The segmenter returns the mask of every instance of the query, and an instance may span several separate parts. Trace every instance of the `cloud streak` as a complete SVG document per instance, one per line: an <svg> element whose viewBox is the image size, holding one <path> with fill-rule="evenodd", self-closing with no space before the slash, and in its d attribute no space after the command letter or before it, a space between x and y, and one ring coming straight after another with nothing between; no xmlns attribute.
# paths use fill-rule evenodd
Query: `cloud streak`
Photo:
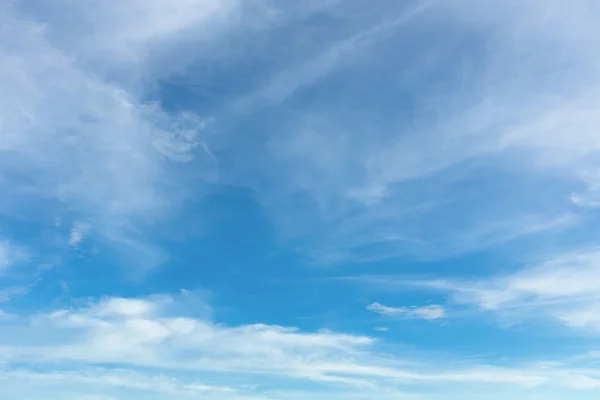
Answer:
<svg viewBox="0 0 600 400"><path fill-rule="evenodd" d="M376 302L367 306L367 310L371 311L384 316L392 317L396 316L399 317L423 319L430 321L446 317L446 311L441 305L430 305L418 307L393 307L385 306Z"/></svg>
<svg viewBox="0 0 600 400"><path fill-rule="evenodd" d="M465 306L472 307L480 311L493 313L512 323L525 323L533 321L551 321L592 334L600 333L600 319L596 318L600 297L597 292L597 280L600 275L600 253L595 249L583 249L578 251L554 255L545 260L529 264L510 273L500 273L492 277L466 279L408 280L387 277L383 279L375 276L352 279L355 281L379 286L396 287L416 287L424 290L445 292L451 295L447 307ZM392 308L375 303L369 306L370 310L385 315L403 314L406 308Z"/></svg>
<svg viewBox="0 0 600 400"><path fill-rule="evenodd" d="M128 253L137 253L149 269L155 257L144 255L151 246L136 227L159 221L172 214L185 190L171 179L170 161L187 162L193 159L198 136L205 127L201 117L189 114L169 114L156 104L150 104L139 98L139 94L116 82L103 79L103 73L87 64L84 52L104 57L103 50L131 55L144 47L149 40L158 41L196 21L179 20L190 15L185 10L171 9L167 16L158 17L167 3L150 2L141 14L133 12L140 4L134 1L125 2L118 7L123 13L116 19L109 16L111 8L106 8L99 3L90 11L68 1L57 1L55 11L42 15L31 15L33 11L24 4L4 5L0 13L0 39L3 44L0 86L10 99L0 103L1 132L0 140L1 172L0 188L5 195L0 203L0 212L10 218L46 221L58 218L90 221L102 237ZM64 8L83 17L75 26L58 24L56 13ZM87 233L81 226L74 226L69 243L75 247ZM85 39L85 44L66 43L77 36L63 37L70 28L84 31L79 39ZM124 48L104 42L116 37ZM119 24L122 35L115 36L114 24ZM185 7L198 7L199 3L191 2ZM213 12L205 7L207 15ZM118 239L127 235L127 241Z"/></svg>
<svg viewBox="0 0 600 400"><path fill-rule="evenodd" d="M93 227L89 224L81 222L77 222L72 225L69 240L69 245L75 248L85 239Z"/></svg>
<svg viewBox="0 0 600 400"><path fill-rule="evenodd" d="M594 172L598 167L598 145L595 133L599 124L595 105L600 94L595 83L600 72L594 39L597 28L592 16L598 13L582 0L566 11L559 2L511 2L505 9L488 0L474 7L468 1L430 3L400 24L385 25L394 18L378 14L376 21L349 29L354 34L328 44L332 51L323 51L321 43L298 46L308 61L275 70L267 87L268 106L251 100L254 112L263 118L260 139L252 155L243 155L244 165L253 164L261 177L244 175L239 179L256 191L286 237L323 264L395 258L441 258L498 246L515 238L543 241L548 236L558 235L585 221L575 205L594 205ZM388 13L400 16L405 13L386 3ZM486 233L486 240L478 241L479 232ZM286 117L273 117L268 109ZM426 45L415 50L415 41ZM434 43L448 42L444 49ZM568 11L568 21L561 17Z"/></svg>
<svg viewBox="0 0 600 400"><path fill-rule="evenodd" d="M545 0L396 2L384 0L376 5L349 0L287 4L266 0L124 0L120 1L16 0L0 5L0 211L0 266L2 313L0 320L0 396L67 399L194 398L237 400L407 398L476 397L468 391L522 398L523 392L567 398L593 396L600 390L598 369L590 362L563 360L543 367L510 360L454 361L404 352L411 330L372 337L372 320L402 319L403 326L427 329L421 322L491 314L517 322L548 321L595 336L600 330L597 282L600 275L597 226L600 182L600 85L600 9L586 0ZM242 319L224 322L210 316L205 303L186 308L184 296L140 295L174 288L181 279L233 289L263 290L275 252L290 267L278 278L299 281L313 270L304 264L344 267L356 273L416 276L431 265L439 279L383 282L449 295L429 306L394 306L370 303L367 334L359 317L331 321L330 326L351 326L345 332L298 325L282 304L288 293L264 292L276 299L257 298L258 307L282 306L264 323L252 313L263 314L240 293ZM265 250L238 239L241 226L219 226L214 241L199 244L185 233L199 225L209 233L211 216L234 209L265 230L247 229L274 252L257 261L241 252ZM121 282L109 269L118 264L142 273L170 261L173 268L137 287ZM36 281L44 281L39 264L57 260L48 279L65 276L94 282L62 282L62 294L55 298L58 285L22 285L32 278L21 264L35 264ZM324 314L310 304L334 304L316 288L300 300L308 313ZM98 257L88 271L79 267L88 247ZM93 297L69 303L66 289ZM205 197L215 201L204 225ZM407 295L394 304L423 304ZM494 262L470 276L481 260ZM352 296L363 311L364 297ZM38 392L18 393L32 384ZM440 270L454 267L446 279ZM113 294L101 298L100 288Z"/></svg>
<svg viewBox="0 0 600 400"><path fill-rule="evenodd" d="M269 379L291 379L322 384L338 385L382 391L399 390L407 384L445 385L466 383L515 385L526 387L554 385L575 389L577 380L593 382L598 373L593 371L587 373L558 369L547 370L527 367L510 368L490 365L473 365L465 368L432 366L424 360L415 362L409 370L403 367L406 361L391 359L377 353L374 338L329 332L304 332L294 328L259 324L235 326L224 326L205 319L188 317L176 311L182 297L156 295L148 298L107 298L79 307L29 315L16 315L0 322L4 333L0 345L0 352L7 374L17 379L60 381L71 378L75 384L99 384L186 397L203 393L213 393L257 395L243 386L234 387L217 384L226 376L238 376L241 381L251 376L263 376ZM27 367L32 361L39 365L63 365L63 371L35 372ZM211 383L185 383L190 372L202 372ZM181 378L152 378L144 371L148 368L169 373ZM379 305L372 307L378 312L396 315L398 310ZM421 317L431 317L433 309L424 308L427 312L414 311ZM263 378L252 378L254 384L268 385ZM105 368L110 365L124 368L123 372ZM76 367L77 371L70 370L68 366Z"/></svg>
<svg viewBox="0 0 600 400"><path fill-rule="evenodd" d="M29 254L24 248L19 246L8 240L0 240L0 274L6 271L17 263L25 261L29 258Z"/></svg>

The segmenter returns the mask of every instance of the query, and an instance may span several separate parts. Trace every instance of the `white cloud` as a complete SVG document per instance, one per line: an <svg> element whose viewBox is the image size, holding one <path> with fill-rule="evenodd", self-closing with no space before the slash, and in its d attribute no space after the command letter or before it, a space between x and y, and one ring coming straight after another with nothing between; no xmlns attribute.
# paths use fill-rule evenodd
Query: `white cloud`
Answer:
<svg viewBox="0 0 600 400"><path fill-rule="evenodd" d="M223 58L238 51L230 42L251 33L262 35L267 28L326 9L335 3L309 4L304 7L277 5L267 1L256 1L250 6L236 0L157 0L93 1L84 6L76 0L52 0L48 2L10 2L0 6L0 57L5 61L0 68L0 90L7 95L0 103L0 189L0 213L10 218L35 220L41 223L48 220L83 220L130 264L150 268L168 259L168 254L147 239L150 228L177 214L185 198L202 195L202 183L215 179L217 166L208 141L207 122L213 120L210 115L195 115L186 104L183 112L165 111L158 102L149 102L163 81L174 75L194 81L196 68L186 68L195 62L222 65ZM81 240L81 231L75 228L71 240L72 245ZM196 160L193 171L172 163L185 163Z"/></svg>
<svg viewBox="0 0 600 400"><path fill-rule="evenodd" d="M298 329L258 324L234 327L219 326L208 321L178 316L168 316L172 298L159 296L148 300L134 299L108 298L85 309L73 311L61 310L48 314L33 317L34 326L62 333L69 338L68 342L49 343L42 347L25 343L11 350L27 359L31 356L40 357L47 362L61 360L94 363L119 363L129 365L198 370L222 370L303 376L326 379L327 372L310 372L312 363L322 358L338 359L352 356L373 342L372 338L324 332L318 333L300 333Z"/></svg>
<svg viewBox="0 0 600 400"><path fill-rule="evenodd" d="M385 327L383 327L377 326L379 327L374 327L373 329L380 332L384 332L389 331L389 328Z"/></svg>
<svg viewBox="0 0 600 400"><path fill-rule="evenodd" d="M335 43L328 48L305 60L298 66L294 66L289 69L276 73L265 87L254 93L235 102L234 108L253 108L274 103L281 103L306 86L311 86L357 57L372 45L403 25L411 22L431 5L432 1L422 1L415 4L402 11L400 15L369 27L345 39Z"/></svg>
<svg viewBox="0 0 600 400"><path fill-rule="evenodd" d="M16 399L26 393L32 396L36 393L43 393L51 399L104 400L124 399L133 397L138 398L154 398L158 395L164 398L176 396L177 398L190 399L200 397L208 399L216 399L249 400L253 397L243 395L233 388L203 384L196 379L186 379L182 380L165 376L159 373L139 372L125 369L85 368L78 370L60 369L53 371L37 371L20 368L2 369L2 390L3 398Z"/></svg>
<svg viewBox="0 0 600 400"><path fill-rule="evenodd" d="M589 376L583 373L572 374L562 370L525 367L512 368L484 365L460 366L430 364L427 360L410 360L411 368L406 370L406 362L399 353L395 358L377 353L377 343L373 338L326 331L303 332L295 328L258 324L235 326L220 325L209 320L182 316L177 310L180 298L161 295L143 299L107 298L83 308L64 309L42 314L14 316L2 323L3 334L0 340L0 359L9 366L13 364L22 370L31 362L47 366L76 366L75 380L88 382L92 379L107 384L159 391L218 391L219 383L161 383L153 377L154 384L136 383L138 378L130 379L107 366L117 365L133 370L150 368L167 372L174 377L201 372L215 382L226 376L239 376L241 380L261 384L265 380L294 379L309 382L382 390L390 390L408 384L426 383L431 385L477 383L531 386L558 385L572 387L571 375ZM414 311L420 318L439 318L439 310L431 309L425 312ZM40 379L58 379L67 375L59 371L40 375ZM104 371L87 373L83 367L95 368L104 366ZM390 311L383 306L376 306L377 310ZM9 373L20 374L19 369ZM233 389L244 391L242 386Z"/></svg>
<svg viewBox="0 0 600 400"><path fill-rule="evenodd" d="M498 277L488 282L483 282L479 285L473 285L473 297L485 308L491 309L528 303L551 301L569 301L586 296L596 296L597 290L596 279L600 277L600 253L596 251L576 253L563 255L524 269L510 275Z"/></svg>
<svg viewBox="0 0 600 400"><path fill-rule="evenodd" d="M18 296L26 295L29 291L30 289L29 287L21 286L11 286L6 288L0 289L0 303L6 302L10 301L13 297Z"/></svg>
<svg viewBox="0 0 600 400"><path fill-rule="evenodd" d="M265 124L266 150L259 144L255 153L241 156L261 171L261 182L250 184L285 234L303 244L303 251L328 262L394 257L439 257L491 247L519 237L529 240L555 235L578 224L586 224L568 197L578 204L594 205L594 185L581 177L584 171L596 171L600 164L598 136L600 91L597 82L600 71L597 49L600 30L597 25L598 11L581 0L568 9L559 1L510 1L506 7L492 1L479 2L475 7L468 1L420 3L419 11L398 25L392 22L405 10L386 3L386 13L350 28L343 24L343 33L311 45L298 46L303 59L288 62L274 72L259 92L241 100L259 109L265 101L277 115L272 132ZM436 204L415 214L408 212L428 203ZM339 90L322 90L316 84L339 86ZM406 99L406 108L396 104L398 98ZM478 240L478 232L485 232L485 240ZM252 181L253 176L244 176L241 181Z"/></svg>
<svg viewBox="0 0 600 400"><path fill-rule="evenodd" d="M92 225L87 223L81 222L75 222L71 229L69 240L69 245L76 248L87 236L92 229Z"/></svg>
<svg viewBox="0 0 600 400"><path fill-rule="evenodd" d="M95 64L93 68L106 68L123 73L129 72L128 68L140 68L142 63L146 64L144 68L151 67L153 53L159 53L176 41L180 45L194 36L199 42L211 34L215 34L221 26L237 16L239 5L238 0L180 0L176 1L158 0L93 1L84 7L79 1L67 0L55 0L31 9L26 9L28 14L39 20L47 21L51 25L53 39L59 47L72 52L75 57L88 65ZM182 65L172 60L172 64L161 67L176 70ZM60 18L61 14L68 14L74 17L67 22ZM183 53L182 58L187 58Z"/></svg>
<svg viewBox="0 0 600 400"><path fill-rule="evenodd" d="M598 75L594 10L587 12L584 1L575 1L565 22L560 2L511 2L508 8L487 0L474 7L468 2L414 2L409 7L388 2L359 23L344 23L345 2L285 6L266 1L244 2L207 0L94 2L84 7L74 0L55 0L36 7L3 7L1 39L6 43L0 88L12 101L0 104L3 134L0 151L14 155L2 159L0 189L11 194L0 200L0 209L6 214L25 214L23 203L34 203L38 212L54 200L94 226L95 231L130 253L139 252L147 264L156 264L168 257L144 238L139 229L175 212L190 189L170 162L188 162L195 156L213 158L205 131L206 119L189 113L173 115L144 101L160 79L176 74L182 83L194 88L200 71L211 71L229 63L239 65L250 89L213 112L227 121L244 119L235 111L242 102L261 116L265 105L276 110L268 115L287 116L270 130L268 122L253 149L238 143L238 132L226 132L217 142L244 166L255 165L251 177L227 164L207 168L221 168L228 182L252 187L288 237L315 236L303 249L313 258L327 261L360 260L404 256L439 257L496 245L517 237L551 234L579 223L567 201L546 201L561 198L589 206L595 204L594 180L583 179L583 171L597 170L596 115L598 88L589 84ZM486 189L487 202L455 182L478 175L464 166L474 160L489 173L519 168L518 177L503 177L522 190L508 190L499 186ZM300 43L278 35L312 13L332 17L324 39L308 37ZM346 91L317 96L302 112L286 112L288 104L327 79L340 75L349 79ZM569 190L554 184L530 191L520 177L539 174L569 180ZM424 111L414 115L398 106L381 107L378 99L384 95L394 99L400 96ZM258 53L253 61L240 48L256 39L257 47L290 48L278 55ZM450 73L444 82L430 82L429 75L436 68ZM255 79L244 69L255 61L265 72ZM437 46L447 37L462 53ZM421 47L405 41L406 36L424 41ZM207 68L184 68L195 59ZM352 99L365 98L358 113ZM19 182L5 178L19 170ZM480 231L486 232L486 240L476 241ZM476 43L464 43L464 37L474 37ZM552 224L534 223L546 219L559 222ZM430 22L443 15L443 25ZM530 219L537 229L524 227ZM466 66L458 71L454 62Z"/></svg>
<svg viewBox="0 0 600 400"><path fill-rule="evenodd" d="M54 9L42 6L36 11L18 3L0 6L0 34L2 65L0 69L0 87L7 101L0 101L0 190L3 194L0 204L0 213L11 218L44 221L62 214L68 218L83 219L114 246L136 259L146 267L152 267L162 259L138 227L158 221L173 213L186 188L172 178L173 171L169 171L168 161L190 161L194 156L196 142L205 126L202 118L189 114L169 114L155 104L146 104L138 90L132 90L118 79L104 80L100 62L89 62L85 54L116 62L120 56L138 57L137 53L147 52L147 41L160 41L191 24L207 21L217 2L191 2L173 4L168 14L160 15L172 2L122 2L116 7L102 1L83 7L77 2L56 0ZM73 226L69 243L76 247L89 231L88 225L77 223ZM66 23L58 18L62 11L70 11L79 16ZM134 66L125 66L125 70L138 74ZM119 57L108 57L107 52L119 53Z"/></svg>
<svg viewBox="0 0 600 400"><path fill-rule="evenodd" d="M16 263L21 262L28 259L29 255L27 251L23 248L14 244L13 242L6 240L0 240L0 273L5 271Z"/></svg>
<svg viewBox="0 0 600 400"><path fill-rule="evenodd" d="M244 35L240 48L252 42L269 49L269 56L256 65L277 64L271 76L248 85L261 88L219 110L228 122L240 116L231 110L259 98L257 120L263 105L270 106L268 114L287 118L259 122L263 131L250 150L234 136L219 139L223 148L232 149L234 159L257 175L230 178L250 185L287 233L312 238L308 255L325 260L364 260L411 255L442 256L563 230L583 221L571 203L587 208L597 206L598 132L598 75L598 12L583 2L543 1L460 1L423 3L413 12L385 7L361 10L378 20L333 27L328 43L303 36L299 46L276 31L275 46L265 45L263 21L294 19L268 1L250 2L267 15L256 19L260 36ZM145 238L146 229L177 211L187 192L178 163L189 162L205 144L205 119L189 113L172 115L155 104L146 104L146 90L137 86L185 69L194 58L211 70L211 56L236 46L212 39L251 19L238 1L162 0L93 1L85 6L74 0L53 0L32 5L17 1L0 6L0 93L0 208L1 215L37 220L63 213L62 220L86 220L96 232L140 264L154 267L168 256ZM461 369L418 365L407 370L377 353L377 341L370 337L259 324L231 326L173 313L168 298L146 299L108 298L88 306L12 318L2 326L0 357L19 363L123 364L131 368L270 376L368 387L424 382L428 385L463 382L596 387L596 377L582 372L477 366ZM478 282L431 282L427 285L452 292L456 301L495 311L526 308L576 327L598 327L595 287L597 256L590 252L582 257L571 255L521 271ZM379 314L428 319L444 318L446 310L440 306L394 308L375 303L368 307ZM347 91L325 90L308 101L288 104L323 80L339 72L346 77ZM14 246L0 243L0 270L15 264ZM182 395L187 383L164 384L160 378L151 376L159 392L164 388ZM27 380L62 380L57 375L28 372L18 387L28 387ZM284 54L301 54L304 62L273 56L271 48L285 48ZM85 238L85 231L74 226L69 240L74 247ZM125 386L122 380L104 374L109 385ZM338 14L348 4L327 2ZM89 384L89 379L74 374L72 380ZM98 395L102 398L132 398L136 396ZM220 387L199 382L194 388ZM488 186L470 181L481 176ZM447 80L434 79L448 70ZM412 112L412 101L423 115Z"/></svg>
<svg viewBox="0 0 600 400"><path fill-rule="evenodd" d="M0 244L0 270L6 269L10 266L12 262L12 258L10 254L10 247L9 243L5 241L1 241Z"/></svg>
<svg viewBox="0 0 600 400"><path fill-rule="evenodd" d="M73 383L96 383L161 393L172 395L198 395L207 394L211 392L235 392L236 390L232 388L219 386L206 385L198 383L188 383L180 382L176 379L159 375L149 376L134 371L122 370L112 371L98 368L88 370L46 373L39 373L23 372L18 370L8 371L4 371L9 377L15 379L23 378L30 379L41 379L61 381L67 381Z"/></svg>
<svg viewBox="0 0 600 400"><path fill-rule="evenodd" d="M597 314L600 309L600 297L597 283L600 278L600 252L594 249L558 255L541 262L535 263L513 272L501 274L489 278L467 281L445 280L421 281L397 281L389 280L388 284L412 285L452 293L451 300L456 303L475 306L481 310L497 313L504 318L509 318L515 322L525 322L531 320L550 319L575 328L584 328L593 332L600 332L600 319ZM365 280L381 285L387 284L382 279L365 278Z"/></svg>
<svg viewBox="0 0 600 400"><path fill-rule="evenodd" d="M581 175L581 179L587 186L585 192L573 193L571 196L571 201L576 205L583 207L600 207L600 168L599 170L589 171L584 171Z"/></svg>
<svg viewBox="0 0 600 400"><path fill-rule="evenodd" d="M441 305L431 305L416 307L388 307L376 302L375 302L367 306L367 310L386 316L400 316L410 318L415 318L429 320L434 320L446 317L446 311Z"/></svg>

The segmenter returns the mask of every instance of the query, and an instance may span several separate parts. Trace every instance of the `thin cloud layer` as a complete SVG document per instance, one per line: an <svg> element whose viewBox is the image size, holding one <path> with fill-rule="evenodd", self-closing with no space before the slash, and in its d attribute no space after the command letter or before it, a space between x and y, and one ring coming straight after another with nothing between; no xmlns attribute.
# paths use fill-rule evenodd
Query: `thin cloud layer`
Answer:
<svg viewBox="0 0 600 400"><path fill-rule="evenodd" d="M516 321L521 322L531 319L550 319L574 328L585 329L597 333L599 329L597 314L598 305L597 280L600 273L600 254L595 250L559 255L545 261L530 266L511 274L473 282L461 282L443 281L423 282L423 286L450 292L456 302L476 306L483 310L509 314L514 313Z"/></svg>
<svg viewBox="0 0 600 400"><path fill-rule="evenodd" d="M492 385L515 385L523 388L554 385L583 389L597 388L595 371L579 372L561 367L548 369L534 367L508 368L498 366L474 365L444 370L422 362L406 369L403 360L394 360L377 353L375 340L369 337L327 332L303 332L295 328L265 325L223 326L208 320L183 316L174 311L182 297L156 295L145 299L123 298L108 298L80 307L52 311L44 314L16 315L1 322L4 334L0 347L6 367L3 376L20 381L30 381L37 385L49 382L56 384L68 380L77 387L104 386L126 390L137 390L143 393L177 395L184 398L202 395L229 398L268 398L269 382L274 379L290 379L303 381L312 386L324 384L385 393L392 389L402 391L417 383L432 385L459 385L469 382ZM238 376L234 381L245 382L253 376L258 376L258 386L253 389L242 384L232 387L219 384L227 376ZM208 382L203 383L190 380L190 372L202 372L206 375ZM31 363L59 368L54 372L36 371ZM119 365L118 371L107 369L109 365ZM167 372L181 378L165 378ZM142 366L147 372L134 372ZM588 380L588 386L577 383ZM25 330L27 334L15 335Z"/></svg>
<svg viewBox="0 0 600 400"><path fill-rule="evenodd" d="M597 283L599 277L600 109L600 9L592 1L531 0L381 1L374 5L352 0L294 2L217 0L13 0L0 4L0 225L0 397L9 399L160 400L173 397L236 400L323 400L487 398L552 399L588 399L600 392L598 365L591 356L600 327Z"/></svg>
<svg viewBox="0 0 600 400"><path fill-rule="evenodd" d="M385 306L376 302L367 306L367 310L386 316L397 316L411 318L418 318L428 320L434 320L446 317L445 309L441 306L437 305L430 305L418 307L393 307Z"/></svg>
<svg viewBox="0 0 600 400"><path fill-rule="evenodd" d="M401 277L384 277L370 276L359 278L351 278L352 281L393 290L415 287L430 293L435 291L449 294L449 300L446 308L461 308L465 306L477 309L480 313L495 313L503 323L518 324L532 321L562 324L574 330L596 335L600 332L597 314L599 303L597 279L600 273L600 255L596 249L588 249L564 254L556 254L546 260L538 261L513 272L489 277L466 280L439 279L433 280L408 280ZM397 308L384 306L378 303L374 303L366 307L370 310L386 316L401 315L407 313L416 315L421 308ZM423 317L429 312L426 306ZM432 306L436 311L438 306Z"/></svg>
<svg viewBox="0 0 600 400"><path fill-rule="evenodd" d="M168 167L169 161L191 161L197 136L204 128L201 118L184 115L169 115L157 105L141 102L136 93L127 92L117 84L103 79L94 68L89 67L73 47L65 48L57 34L52 13L49 21L39 20L29 15L27 4L22 4L25 10L7 4L2 8L0 36L4 44L2 54L4 61L0 75L0 85L6 95L0 106L2 121L2 135L0 139L1 165L4 179L0 181L4 195L0 207L4 215L43 222L58 218L84 218L92 223L103 236L128 252L144 252L143 238L135 230L134 225L151 223L171 213L178 203L182 188L173 183ZM152 21L140 28L141 40L146 36L157 38L149 29ZM110 25L100 25L96 31L114 38ZM82 239L78 230L68 239L73 246ZM158 23L156 35L171 32ZM86 51L98 50L93 43L87 42ZM76 6L72 3L58 2L65 6ZM134 26L131 36L137 37ZM140 253L141 259L151 260ZM108 21L95 20L100 24Z"/></svg>
<svg viewBox="0 0 600 400"><path fill-rule="evenodd" d="M29 257L27 250L15 244L8 240L0 240L0 274L5 272L16 264L20 262L26 261Z"/></svg>
<svg viewBox="0 0 600 400"><path fill-rule="evenodd" d="M381 259L407 255L434 258L463 253L534 234L553 233L571 227L579 211L574 205L593 204L593 177L598 165L596 100L600 94L595 84L599 71L594 39L596 9L589 10L586 2L579 2L567 10L558 2L511 3L507 8L488 1L474 7L466 2L421 2L405 9L396 9L397 18L383 18L383 22L368 24L352 37L307 50L306 60L299 67L295 61L278 71L261 94L247 102L256 108L265 103L280 110L301 109L275 121L279 129L263 129L267 144L266 151L257 145L258 157L247 162L257 163L263 176L257 191L285 233L308 245L306 251L325 263ZM318 87L339 84L337 80L345 79L347 97L333 95ZM426 39L417 27L425 25L427 34L449 43L444 49ZM481 186L477 192L456 183L472 180ZM474 175L483 168L488 178L480 183ZM479 240L477 233L481 230L493 239ZM426 49L410 46L415 42L423 42ZM404 54L400 60L388 54ZM474 37L467 45L464 36ZM364 252L368 246L378 251ZM362 78L369 75L368 85Z"/></svg>

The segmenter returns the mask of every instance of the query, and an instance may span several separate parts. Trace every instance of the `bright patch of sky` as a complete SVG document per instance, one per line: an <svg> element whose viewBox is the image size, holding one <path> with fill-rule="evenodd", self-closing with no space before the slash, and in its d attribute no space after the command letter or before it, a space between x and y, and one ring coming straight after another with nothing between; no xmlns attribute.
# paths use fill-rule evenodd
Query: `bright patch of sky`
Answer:
<svg viewBox="0 0 600 400"><path fill-rule="evenodd" d="M125 400L202 399L235 400L564 399L600 399L600 233L600 3L590 0L315 1L225 0L10 0L0 4L0 398L8 400Z"/></svg>

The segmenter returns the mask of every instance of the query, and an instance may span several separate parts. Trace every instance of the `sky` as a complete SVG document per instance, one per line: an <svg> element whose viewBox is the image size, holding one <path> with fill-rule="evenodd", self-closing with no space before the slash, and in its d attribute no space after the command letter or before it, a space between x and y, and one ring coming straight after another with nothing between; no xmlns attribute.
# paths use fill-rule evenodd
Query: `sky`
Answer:
<svg viewBox="0 0 600 400"><path fill-rule="evenodd" d="M356 0L3 0L0 5L0 397L5 400L367 400L600 399L600 117L600 3L593 0L382 0L377 2Z"/></svg>

